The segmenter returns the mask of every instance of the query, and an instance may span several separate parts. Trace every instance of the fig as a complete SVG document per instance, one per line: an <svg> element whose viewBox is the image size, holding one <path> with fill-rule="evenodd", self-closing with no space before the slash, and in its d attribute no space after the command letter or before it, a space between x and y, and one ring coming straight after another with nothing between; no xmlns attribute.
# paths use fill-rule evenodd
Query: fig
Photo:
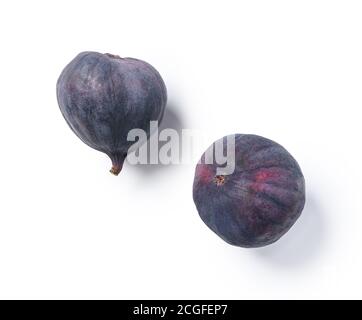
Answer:
<svg viewBox="0 0 362 320"><path fill-rule="evenodd" d="M75 134L87 145L108 155L112 162L111 173L118 175L121 170L129 149L135 142L127 139L129 131L133 129L143 129L146 137L150 137L150 121L156 121L161 122L166 104L167 96L166 86L157 70L145 61L132 58L122 58L114 54L91 52L81 52L63 70L57 82L57 98L60 109L66 121Z"/></svg>
<svg viewBox="0 0 362 320"><path fill-rule="evenodd" d="M266 246L276 241L288 231L296 221L302 212L305 202L305 182L301 169L296 161L287 150L277 143L261 136L244 134L235 134L234 171L230 174L218 174L217 170L220 166L215 159L205 162L207 152L214 152L216 143L222 143L222 149L225 155L227 137L222 138L213 144L202 156L196 167L193 189L193 198L200 217L208 227L229 244L242 247L250 248Z"/></svg>

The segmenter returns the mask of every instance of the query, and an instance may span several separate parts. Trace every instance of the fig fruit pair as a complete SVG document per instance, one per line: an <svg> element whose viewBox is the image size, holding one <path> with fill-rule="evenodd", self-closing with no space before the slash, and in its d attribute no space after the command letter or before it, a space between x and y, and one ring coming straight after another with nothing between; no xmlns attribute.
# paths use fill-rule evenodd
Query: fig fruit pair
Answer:
<svg viewBox="0 0 362 320"><path fill-rule="evenodd" d="M280 145L268 139L254 135L236 134L234 142L234 170L227 174L219 174L220 165L214 160L205 162L208 152L204 154L196 168L193 190L193 198L200 216L207 226L227 242L233 245L244 247L259 247L273 243L288 231L301 214L305 201L305 189L303 175L299 166L292 156ZM112 162L111 173L118 175L121 170L129 149L134 142L126 138L131 129L143 129L148 139L150 135L150 121L162 121L167 98L166 87L159 73L149 64L141 60L94 52L83 52L74 58L63 70L57 82L57 98L60 109L66 121L75 134L85 143L91 147L108 155Z"/></svg>

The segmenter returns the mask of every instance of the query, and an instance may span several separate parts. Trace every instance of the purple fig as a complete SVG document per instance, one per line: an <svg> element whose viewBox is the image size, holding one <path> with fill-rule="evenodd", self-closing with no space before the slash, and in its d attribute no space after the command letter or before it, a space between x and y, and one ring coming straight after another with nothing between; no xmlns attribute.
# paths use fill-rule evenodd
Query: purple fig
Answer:
<svg viewBox="0 0 362 320"><path fill-rule="evenodd" d="M57 98L60 109L66 121L75 134L85 143L89 146L108 155L112 162L111 172L116 175L120 172L130 146L136 142L127 140L128 131L136 128L144 130L148 138L150 134L150 121L161 121L163 116L167 98L166 87L159 73L149 63L133 58L122 58L116 55L93 52L82 52L69 63L62 72L57 83Z"/></svg>
<svg viewBox="0 0 362 320"><path fill-rule="evenodd" d="M235 139L235 170L230 175L219 175L216 170L221 166L213 160L206 163L204 154L196 168L193 190L193 198L200 216L207 226L229 244L242 247L261 247L275 242L290 229L302 212L305 202L305 184L303 175L298 164L288 151L278 144L268 139L254 135L236 134ZM226 136L222 139L224 155L226 150ZM214 143L210 148L216 149Z"/></svg>

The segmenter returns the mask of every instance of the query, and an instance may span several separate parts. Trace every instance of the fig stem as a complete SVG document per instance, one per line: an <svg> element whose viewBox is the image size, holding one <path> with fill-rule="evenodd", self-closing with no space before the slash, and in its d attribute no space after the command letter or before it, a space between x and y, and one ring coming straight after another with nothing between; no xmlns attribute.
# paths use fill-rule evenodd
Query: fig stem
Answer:
<svg viewBox="0 0 362 320"><path fill-rule="evenodd" d="M127 154L123 155L119 154L111 154L110 157L112 161L112 167L110 170L111 173L116 176L121 172L125 158Z"/></svg>
<svg viewBox="0 0 362 320"><path fill-rule="evenodd" d="M118 175L121 171L122 170L122 166L113 165L111 169L110 170L110 171L113 175L118 176Z"/></svg>

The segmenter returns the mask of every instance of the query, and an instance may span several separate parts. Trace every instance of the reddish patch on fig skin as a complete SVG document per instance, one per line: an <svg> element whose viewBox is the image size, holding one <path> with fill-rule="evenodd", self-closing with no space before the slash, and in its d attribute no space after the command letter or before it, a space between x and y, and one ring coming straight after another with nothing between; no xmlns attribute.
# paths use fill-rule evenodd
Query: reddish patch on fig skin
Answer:
<svg viewBox="0 0 362 320"><path fill-rule="evenodd" d="M209 166L204 164L200 164L197 166L196 175L201 183L207 183L211 181L214 177L214 175L211 166Z"/></svg>
<svg viewBox="0 0 362 320"><path fill-rule="evenodd" d="M263 170L258 171L255 177L255 181L258 183L262 183L268 181L266 180L270 180L270 178L274 178L279 177L279 174L275 172L271 172L270 170L261 169Z"/></svg>
<svg viewBox="0 0 362 320"><path fill-rule="evenodd" d="M263 184L267 182L276 178L276 179L280 177L280 173L279 172L271 171L267 169L262 169L256 173L255 177L255 181L251 186L254 191L262 191L263 189Z"/></svg>

